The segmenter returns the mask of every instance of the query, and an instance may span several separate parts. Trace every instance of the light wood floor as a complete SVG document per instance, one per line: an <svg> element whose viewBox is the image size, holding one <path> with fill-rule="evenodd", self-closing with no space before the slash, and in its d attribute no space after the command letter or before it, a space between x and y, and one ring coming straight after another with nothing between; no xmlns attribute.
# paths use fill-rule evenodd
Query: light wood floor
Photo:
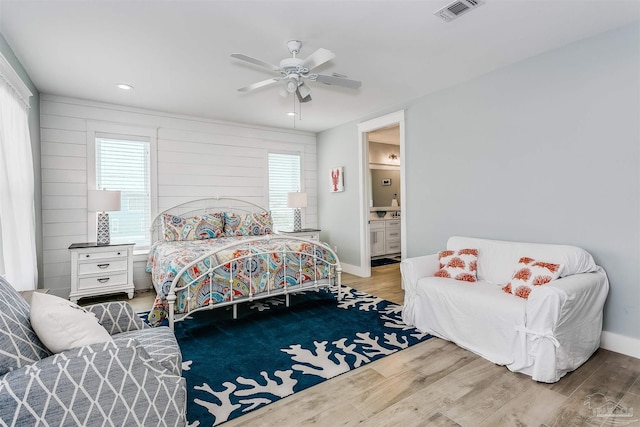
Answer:
<svg viewBox="0 0 640 427"><path fill-rule="evenodd" d="M224 424L224 426L299 426L303 425L334 426L366 425L371 426L615 426L621 425L640 426L640 360L602 349L598 350L587 363L555 384L536 383L525 375L513 373L451 343L437 338L432 339L381 359L271 404ZM371 278L365 279L345 274L343 282L352 287L398 303L403 301L398 264L373 268ZM624 407L634 411L632 417L597 417L597 408L608 402L619 405L618 414Z"/></svg>

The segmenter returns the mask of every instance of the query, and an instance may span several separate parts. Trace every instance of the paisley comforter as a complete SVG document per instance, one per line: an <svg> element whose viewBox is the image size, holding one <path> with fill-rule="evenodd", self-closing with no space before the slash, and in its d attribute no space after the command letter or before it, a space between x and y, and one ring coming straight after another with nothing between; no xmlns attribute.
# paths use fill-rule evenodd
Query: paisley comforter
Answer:
<svg viewBox="0 0 640 427"><path fill-rule="evenodd" d="M149 253L146 270L151 273L153 283L157 293L154 305L149 315L149 324L156 325L168 316L168 304L166 298L170 290L172 281L183 268L199 257L209 253L204 259L190 266L179 279L176 288L184 288L176 291L175 313L186 313L198 307L233 300L239 300L254 295L282 288L286 285L290 287L297 286L301 282L329 279L331 273L329 264L335 264L336 260L332 252L321 244L298 240L264 236L259 239L252 237L224 237L212 239L187 241L161 241L154 244Z"/></svg>

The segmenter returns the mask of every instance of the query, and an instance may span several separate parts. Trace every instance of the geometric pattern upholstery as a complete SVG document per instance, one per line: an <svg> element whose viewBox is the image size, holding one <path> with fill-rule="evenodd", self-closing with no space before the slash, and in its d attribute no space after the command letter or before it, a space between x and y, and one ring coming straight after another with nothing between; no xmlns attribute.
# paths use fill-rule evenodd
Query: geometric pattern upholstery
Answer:
<svg viewBox="0 0 640 427"><path fill-rule="evenodd" d="M33 363L43 358L50 356L51 352L41 343L31 326L29 318L29 305L5 279L0 276L0 375Z"/></svg>
<svg viewBox="0 0 640 427"><path fill-rule="evenodd" d="M95 314L108 331L113 334L114 341L75 348L53 355L40 341L31 326L29 319L30 307L11 285L0 277L0 426L121 426L184 426L186 422L186 383L182 375L182 356L174 334L168 327L150 328L141 321L127 302L97 304L85 308Z"/></svg>
<svg viewBox="0 0 640 427"><path fill-rule="evenodd" d="M117 301L86 306L83 308L95 314L100 324L112 335L134 330L137 330L149 327L134 311L131 305L123 301Z"/></svg>
<svg viewBox="0 0 640 427"><path fill-rule="evenodd" d="M0 424L24 426L46 425L83 426L185 426L186 389L184 378L170 373L160 365L134 340L123 340L116 343L112 342L95 344L66 351L47 358L22 369L9 372L0 379Z"/></svg>
<svg viewBox="0 0 640 427"><path fill-rule="evenodd" d="M150 327L140 330L136 330L119 334L113 336L114 341L117 343L131 339L135 339L145 350L151 357L161 364L173 374L178 376L182 375L182 355L173 331L167 326Z"/></svg>

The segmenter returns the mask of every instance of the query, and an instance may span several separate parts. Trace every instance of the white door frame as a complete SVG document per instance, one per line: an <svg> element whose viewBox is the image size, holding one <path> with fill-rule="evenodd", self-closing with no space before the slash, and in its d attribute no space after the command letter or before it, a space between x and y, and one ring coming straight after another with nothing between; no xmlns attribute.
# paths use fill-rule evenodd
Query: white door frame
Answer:
<svg viewBox="0 0 640 427"><path fill-rule="evenodd" d="M366 277L371 277L370 256L370 243L369 220L370 216L368 192L369 183L369 154L367 133L382 128L397 124L399 125L400 143L400 150L401 156L405 158L405 123L404 110L400 110L380 117L363 122L358 125L359 140L360 176L360 189L359 193L360 201L360 253L361 255L359 276ZM406 252L406 209L401 208L401 255L404 259ZM400 191L402 203L406 207L406 199L405 160L401 160L400 165Z"/></svg>

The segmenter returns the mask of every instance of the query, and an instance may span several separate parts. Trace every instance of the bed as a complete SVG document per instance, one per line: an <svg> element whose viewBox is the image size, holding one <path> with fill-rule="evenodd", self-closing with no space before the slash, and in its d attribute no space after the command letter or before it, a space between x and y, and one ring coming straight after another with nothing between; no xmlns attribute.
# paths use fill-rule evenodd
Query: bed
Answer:
<svg viewBox="0 0 640 427"><path fill-rule="evenodd" d="M148 317L150 325L160 325L166 318L171 328L194 312L230 306L236 319L238 304L285 294L286 305L289 306L289 295L296 292L332 286L337 286L339 300L342 295L340 262L335 252L326 244L308 239L274 234L270 212L258 205L235 198L217 197L192 201L175 206L160 213L152 223L152 238L154 242L149 252L146 269L150 274L157 296Z"/></svg>

